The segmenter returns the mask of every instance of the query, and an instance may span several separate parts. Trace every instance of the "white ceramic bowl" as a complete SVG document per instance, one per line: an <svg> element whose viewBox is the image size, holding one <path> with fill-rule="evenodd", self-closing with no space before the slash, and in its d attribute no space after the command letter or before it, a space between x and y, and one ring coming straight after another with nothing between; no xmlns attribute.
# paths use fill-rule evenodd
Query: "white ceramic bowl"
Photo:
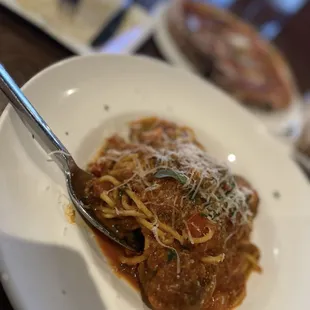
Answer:
<svg viewBox="0 0 310 310"><path fill-rule="evenodd" d="M263 275L252 275L248 284L248 294L240 309L254 310L276 310L309 309L310 265L310 224L310 187L296 166L283 151L281 145L269 136L265 127L229 97L213 86L187 72L150 59L126 56L99 55L70 59L56 64L34 77L24 88L26 94L54 131L72 153L80 165L85 165L107 136L114 132L125 132L127 122L142 116L157 115L188 125L196 131L198 138L212 154L227 162L229 154L235 154L235 161L229 163L232 170L247 177L258 191L261 198L260 213L254 224L254 240L262 250ZM0 198L0 243L2 279L10 298L17 310L86 310L144 309L139 294L114 275L83 226L67 224L62 207L67 203L63 177L55 164L47 161L47 157L32 138L11 108L7 108L0 120ZM281 196L277 200L272 194L277 190Z"/></svg>

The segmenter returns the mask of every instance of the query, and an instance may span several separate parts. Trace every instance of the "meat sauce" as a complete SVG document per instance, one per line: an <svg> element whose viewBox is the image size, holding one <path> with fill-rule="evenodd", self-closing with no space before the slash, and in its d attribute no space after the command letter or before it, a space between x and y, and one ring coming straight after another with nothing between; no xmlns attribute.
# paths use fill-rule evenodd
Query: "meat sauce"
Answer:
<svg viewBox="0 0 310 310"><path fill-rule="evenodd" d="M139 231L143 239L136 240L144 246L141 253L131 253L99 233L95 232L97 242L118 277L125 279L132 287L140 292L143 300L154 310L228 310L237 307L245 297L247 277L253 269L258 271L259 250L250 240L252 222L256 214L259 200L256 192L243 177L234 176L223 166L218 164L207 154L196 140L193 131L185 127L178 127L176 124L153 118L132 123L129 143L116 135L107 140L106 148L99 159L90 165L88 170L98 178L90 183L85 194L99 220L109 229L117 231L123 238L136 236L135 232ZM161 153L163 149L171 154ZM247 220L243 223L239 222L243 218Z"/></svg>
<svg viewBox="0 0 310 310"><path fill-rule="evenodd" d="M131 287L140 292L139 285L137 277L137 266L128 266L120 263L119 257L124 255L124 251L121 247L104 235L98 231L94 231L95 237L98 244L102 252L107 259L113 270L117 276L125 280Z"/></svg>

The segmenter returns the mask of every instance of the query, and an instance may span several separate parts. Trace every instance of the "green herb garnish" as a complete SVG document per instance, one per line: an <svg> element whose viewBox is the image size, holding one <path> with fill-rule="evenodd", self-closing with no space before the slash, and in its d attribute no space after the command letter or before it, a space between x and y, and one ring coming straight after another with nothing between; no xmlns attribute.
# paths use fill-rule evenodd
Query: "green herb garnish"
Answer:
<svg viewBox="0 0 310 310"><path fill-rule="evenodd" d="M202 217L210 218L208 217L210 216L206 214L201 212L200 215Z"/></svg>
<svg viewBox="0 0 310 310"><path fill-rule="evenodd" d="M124 190L120 188L118 194L119 199L121 200L124 193Z"/></svg>
<svg viewBox="0 0 310 310"><path fill-rule="evenodd" d="M190 199L193 204L196 204L196 195L193 194L189 199Z"/></svg>
<svg viewBox="0 0 310 310"><path fill-rule="evenodd" d="M168 168L164 169L160 169L154 174L155 178L161 179L162 178L172 178L176 180L181 184L183 185L186 184L187 180L188 180L187 176L181 173Z"/></svg>
<svg viewBox="0 0 310 310"><path fill-rule="evenodd" d="M177 254L176 256L176 251L172 249L169 249L168 252L167 257L167 261L169 262L176 258Z"/></svg>
<svg viewBox="0 0 310 310"><path fill-rule="evenodd" d="M214 221L219 218L221 214L219 214L221 213L214 210L208 210L208 213L201 212L200 215L202 217L204 217L211 221Z"/></svg>

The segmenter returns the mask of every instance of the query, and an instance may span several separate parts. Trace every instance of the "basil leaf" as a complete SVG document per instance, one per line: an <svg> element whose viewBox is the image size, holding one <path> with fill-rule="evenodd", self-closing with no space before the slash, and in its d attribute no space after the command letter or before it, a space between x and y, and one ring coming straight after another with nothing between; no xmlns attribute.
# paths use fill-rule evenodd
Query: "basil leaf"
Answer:
<svg viewBox="0 0 310 310"><path fill-rule="evenodd" d="M167 261L169 262L173 260L175 257L176 259L176 254L175 250L169 249L168 252L168 256Z"/></svg>
<svg viewBox="0 0 310 310"><path fill-rule="evenodd" d="M155 178L161 179L162 178L173 178L183 185L186 184L187 180L187 176L179 172L177 172L171 169L167 168L168 169L160 169L154 174Z"/></svg>

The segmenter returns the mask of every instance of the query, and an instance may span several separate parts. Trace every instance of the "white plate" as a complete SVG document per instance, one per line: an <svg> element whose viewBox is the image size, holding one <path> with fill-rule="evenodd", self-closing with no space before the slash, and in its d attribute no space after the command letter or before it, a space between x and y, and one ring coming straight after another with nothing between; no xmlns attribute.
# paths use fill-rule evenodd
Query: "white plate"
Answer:
<svg viewBox="0 0 310 310"><path fill-rule="evenodd" d="M261 199L260 212L254 226L254 240L262 250L263 275L252 275L248 284L248 295L240 309L253 310L293 310L306 310L310 308L309 292L310 282L310 225L310 189L306 180L296 166L282 150L281 145L270 137L264 126L229 97L210 84L187 72L150 59L127 56L100 55L69 59L44 70L23 87L26 94L51 127L72 153L82 167L102 143L104 138L114 132L122 132L129 120L149 115L159 115L192 127L200 140L212 154L225 161L229 154L235 154L237 160L230 164L234 171L246 176L259 192ZM17 310L94 310L143 309L139 295L124 282L111 273L110 267L105 263L93 243L89 246L89 239L83 226L67 224L62 207L66 204L63 176L54 163L46 161L47 157L39 148L11 108L7 108L1 117L0 126L0 198L0 243L2 279L9 296ZM272 194L275 190L281 193L280 199L275 199Z"/></svg>
<svg viewBox="0 0 310 310"><path fill-rule="evenodd" d="M296 94L291 105L286 110L269 113L249 108L250 111L254 114L266 125L270 132L278 136L287 142L291 142L299 135L301 127L302 117L302 101L299 95ZM157 23L155 23L155 36L154 36L156 43L166 59L175 65L183 68L187 70L196 71L193 65L183 54L175 43L168 30L167 19L168 10L171 6L165 4L158 8L157 15Z"/></svg>
<svg viewBox="0 0 310 310"><path fill-rule="evenodd" d="M18 0L0 0L0 3L15 13L36 26L70 50L74 53L80 55L87 55L100 52L129 53L133 51L145 41L150 35L153 25L153 20L146 10L139 5L133 5L126 19L126 24L115 37L110 40L103 46L97 49L93 48L87 44L79 41L73 37L67 34L63 31L49 22L36 12L34 12L22 6ZM104 12L102 21L102 25L107 21L120 6L122 2L121 0L101 0L110 8L109 12ZM43 1L41 0L23 0L25 3L33 1ZM57 3L58 0L44 0ZM58 15L61 15L60 10Z"/></svg>

